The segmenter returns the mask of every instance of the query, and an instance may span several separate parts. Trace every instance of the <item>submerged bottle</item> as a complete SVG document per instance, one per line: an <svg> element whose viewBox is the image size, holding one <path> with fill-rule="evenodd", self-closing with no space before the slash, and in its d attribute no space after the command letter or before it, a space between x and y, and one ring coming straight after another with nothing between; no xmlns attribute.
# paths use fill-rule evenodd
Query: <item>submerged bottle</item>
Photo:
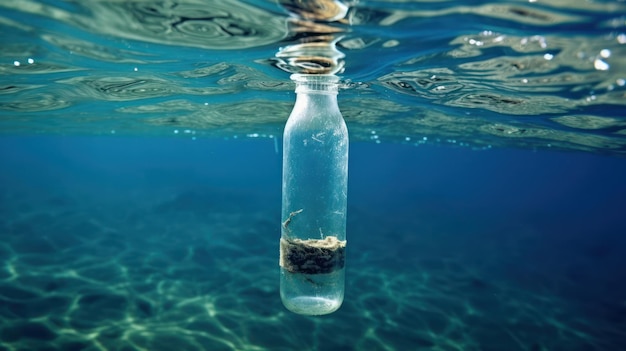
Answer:
<svg viewBox="0 0 626 351"><path fill-rule="evenodd" d="M330 313L340 308L344 296L348 160L348 135L346 125L337 105L338 77L333 75L317 75L295 74L290 77L296 84L296 103L285 126L283 144L282 220L280 246L280 293L284 306L292 312L308 315L321 315Z"/></svg>

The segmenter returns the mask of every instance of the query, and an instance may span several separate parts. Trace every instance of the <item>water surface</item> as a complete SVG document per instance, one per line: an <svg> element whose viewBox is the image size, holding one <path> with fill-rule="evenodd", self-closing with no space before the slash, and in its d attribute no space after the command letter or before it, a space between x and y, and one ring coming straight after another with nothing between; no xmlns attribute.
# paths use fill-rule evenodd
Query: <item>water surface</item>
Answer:
<svg viewBox="0 0 626 351"><path fill-rule="evenodd" d="M339 7L331 1L320 1L319 13L310 14L287 1L221 1L191 0L175 2L127 1L39 1L6 0L0 4L1 58L0 114L4 133L127 134L171 135L185 129L205 135L229 136L239 134L279 135L293 102L293 88L287 74L307 67L315 72L336 71L345 82L340 103L354 140L370 140L374 129L380 141L414 141L428 136L432 141L477 147L502 146L543 149L550 148L617 154L624 153L624 95L626 91L626 66L620 58L626 54L625 4L620 1L358 1ZM310 42L328 44L324 50L311 49Z"/></svg>

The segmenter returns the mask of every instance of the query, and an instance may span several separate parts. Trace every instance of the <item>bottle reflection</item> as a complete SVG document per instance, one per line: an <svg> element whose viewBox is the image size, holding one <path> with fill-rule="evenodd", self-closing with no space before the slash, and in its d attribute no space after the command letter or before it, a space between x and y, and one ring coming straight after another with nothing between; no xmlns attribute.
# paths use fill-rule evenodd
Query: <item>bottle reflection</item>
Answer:
<svg viewBox="0 0 626 351"><path fill-rule="evenodd" d="M329 22L340 21L346 17L349 9L347 5L339 1L327 0L278 0L279 4L291 14L305 20L314 21L322 21Z"/></svg>
<svg viewBox="0 0 626 351"><path fill-rule="evenodd" d="M349 7L340 1L324 0L278 0L280 5L288 11L291 16L288 21L288 28L291 35L290 44L279 49L273 60L275 66L290 73L305 74L323 74L330 75L342 73L344 69L344 54L337 49L337 43L342 37L345 30L342 26L348 22L347 18L349 11Z"/></svg>

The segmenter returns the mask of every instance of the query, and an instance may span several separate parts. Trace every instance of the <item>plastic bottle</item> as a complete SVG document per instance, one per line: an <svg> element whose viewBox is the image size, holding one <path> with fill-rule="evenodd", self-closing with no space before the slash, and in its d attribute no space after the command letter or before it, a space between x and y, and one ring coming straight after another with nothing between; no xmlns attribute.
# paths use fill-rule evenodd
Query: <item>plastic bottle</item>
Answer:
<svg viewBox="0 0 626 351"><path fill-rule="evenodd" d="M283 143L282 224L280 244L280 293L284 306L292 312L308 315L321 315L333 312L341 306L344 296L348 162L348 148L349 144L347 128L337 104L338 77L331 75L315 75L295 74L290 77L296 84L296 102L285 127Z"/></svg>

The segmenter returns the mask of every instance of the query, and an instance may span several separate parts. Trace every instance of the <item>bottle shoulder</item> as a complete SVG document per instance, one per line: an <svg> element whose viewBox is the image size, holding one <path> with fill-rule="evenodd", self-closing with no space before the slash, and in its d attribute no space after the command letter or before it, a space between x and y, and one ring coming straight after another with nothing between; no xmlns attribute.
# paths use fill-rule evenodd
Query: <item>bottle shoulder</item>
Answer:
<svg viewBox="0 0 626 351"><path fill-rule="evenodd" d="M343 116L338 108L334 109L318 110L303 109L299 110L294 109L289 116L287 121L286 128L289 128L297 125L298 126L309 128L335 128L345 126L345 122Z"/></svg>

